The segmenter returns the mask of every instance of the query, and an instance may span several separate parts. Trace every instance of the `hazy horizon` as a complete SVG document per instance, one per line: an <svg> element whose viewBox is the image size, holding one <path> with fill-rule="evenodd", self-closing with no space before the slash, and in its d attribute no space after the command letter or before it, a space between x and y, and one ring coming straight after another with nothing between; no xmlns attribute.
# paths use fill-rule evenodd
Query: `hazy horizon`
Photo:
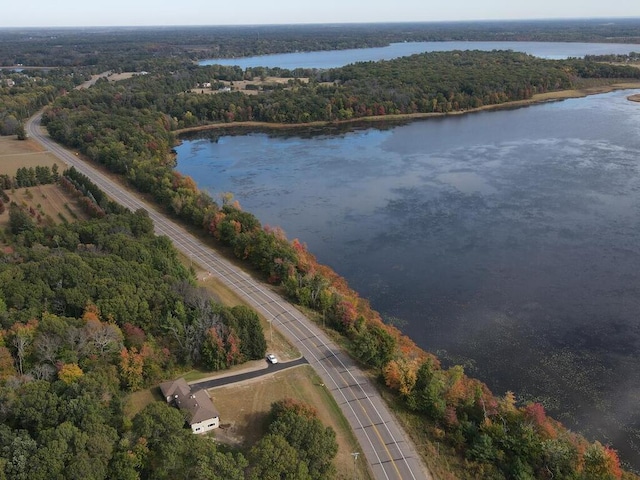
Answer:
<svg viewBox="0 0 640 480"><path fill-rule="evenodd" d="M281 23L257 23L235 24L161 24L115 25L31 25L7 26L0 25L0 30L14 30L18 29L33 30L63 30L86 29L106 30L111 29L132 29L141 28L145 29L164 28L168 29L175 28L239 27L274 27L323 25L328 26L366 25L405 24L456 23L525 22L582 21L613 21L640 20L640 15L627 17L572 17L552 18L492 19L460 20L434 20L376 21L313 22Z"/></svg>
<svg viewBox="0 0 640 480"><path fill-rule="evenodd" d="M567 0L561 3L550 0L540 0L534 4L516 5L506 0L487 0L481 3L470 0L459 0L440 5L428 6L417 0L405 0L375 4L362 0L352 0L348 3L338 0L325 0L316 4L305 4L292 0L277 0L270 2L247 0L237 9L233 5L215 4L209 1L197 0L181 5L163 0L140 0L136 2L116 0L106 3L81 3L76 0L61 0L57 2L46 0L33 0L26 6L17 2L11 2L1 8L0 28L56 28L206 26L245 26L268 25L433 22L533 20L608 19L640 18L640 3L636 0L620 0L612 2Z"/></svg>

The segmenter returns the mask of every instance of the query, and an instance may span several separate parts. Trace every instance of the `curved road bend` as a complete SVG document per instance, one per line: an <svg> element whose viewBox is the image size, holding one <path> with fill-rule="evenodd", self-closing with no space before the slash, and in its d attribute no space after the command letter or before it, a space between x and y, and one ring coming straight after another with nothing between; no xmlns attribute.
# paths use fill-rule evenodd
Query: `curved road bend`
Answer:
<svg viewBox="0 0 640 480"><path fill-rule="evenodd" d="M415 448L390 412L373 385L353 361L314 324L291 304L258 281L233 265L200 240L130 192L125 190L92 166L80 160L70 151L51 140L40 128L41 113L30 119L26 125L27 133L64 162L86 175L114 200L134 211L140 208L146 209L154 223L156 234L168 236L177 248L221 280L281 331L299 350L317 372L326 386L332 393L360 443L364 455L375 478L387 480L419 480L432 478L416 452Z"/></svg>

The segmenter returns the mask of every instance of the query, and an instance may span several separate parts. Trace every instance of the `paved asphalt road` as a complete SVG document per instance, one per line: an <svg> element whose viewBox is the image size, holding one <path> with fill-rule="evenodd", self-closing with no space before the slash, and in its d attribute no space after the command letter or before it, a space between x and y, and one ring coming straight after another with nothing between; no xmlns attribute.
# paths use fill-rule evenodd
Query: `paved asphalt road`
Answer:
<svg viewBox="0 0 640 480"><path fill-rule="evenodd" d="M226 385L251 379L274 373L293 367L309 363L304 357L300 358L289 362L273 364L267 363L267 367L235 375L199 381L190 382L190 386L198 390L203 389L209 389Z"/></svg>
<svg viewBox="0 0 640 480"><path fill-rule="evenodd" d="M420 480L432 478L418 456L413 445L390 412L373 385L352 360L314 324L291 304L275 293L265 284L255 279L220 256L214 250L131 192L125 190L99 171L50 139L40 128L41 115L35 115L26 125L27 133L63 161L87 176L114 200L134 211L140 208L146 209L154 223L156 234L168 236L177 248L223 282L260 313L276 328L296 346L317 372L326 386L332 393L355 434L374 477L378 479Z"/></svg>

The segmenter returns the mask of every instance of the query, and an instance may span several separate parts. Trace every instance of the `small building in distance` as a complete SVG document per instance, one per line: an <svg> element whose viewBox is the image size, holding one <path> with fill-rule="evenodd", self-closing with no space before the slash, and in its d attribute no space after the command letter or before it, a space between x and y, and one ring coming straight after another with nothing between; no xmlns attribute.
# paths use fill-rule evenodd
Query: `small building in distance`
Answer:
<svg viewBox="0 0 640 480"><path fill-rule="evenodd" d="M202 434L219 427L219 413L215 408L209 395L205 390L192 391L191 388L182 377L176 380L165 382L160 385L160 389L168 404L178 408L186 414L186 420L191 428L193 433Z"/></svg>

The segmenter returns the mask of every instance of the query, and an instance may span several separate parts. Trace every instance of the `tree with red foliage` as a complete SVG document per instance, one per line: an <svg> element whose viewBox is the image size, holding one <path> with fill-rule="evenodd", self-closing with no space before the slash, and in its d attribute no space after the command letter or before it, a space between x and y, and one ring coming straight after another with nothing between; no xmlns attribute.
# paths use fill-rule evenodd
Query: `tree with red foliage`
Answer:
<svg viewBox="0 0 640 480"><path fill-rule="evenodd" d="M523 411L525 418L531 420L538 433L542 435L545 438L554 438L557 436L557 432L551 420L547 416L544 407L539 403L530 403L524 407Z"/></svg>
<svg viewBox="0 0 640 480"><path fill-rule="evenodd" d="M122 329L124 336L125 345L128 347L135 347L139 349L145 343L146 339L146 335L143 329L128 322L122 326Z"/></svg>

